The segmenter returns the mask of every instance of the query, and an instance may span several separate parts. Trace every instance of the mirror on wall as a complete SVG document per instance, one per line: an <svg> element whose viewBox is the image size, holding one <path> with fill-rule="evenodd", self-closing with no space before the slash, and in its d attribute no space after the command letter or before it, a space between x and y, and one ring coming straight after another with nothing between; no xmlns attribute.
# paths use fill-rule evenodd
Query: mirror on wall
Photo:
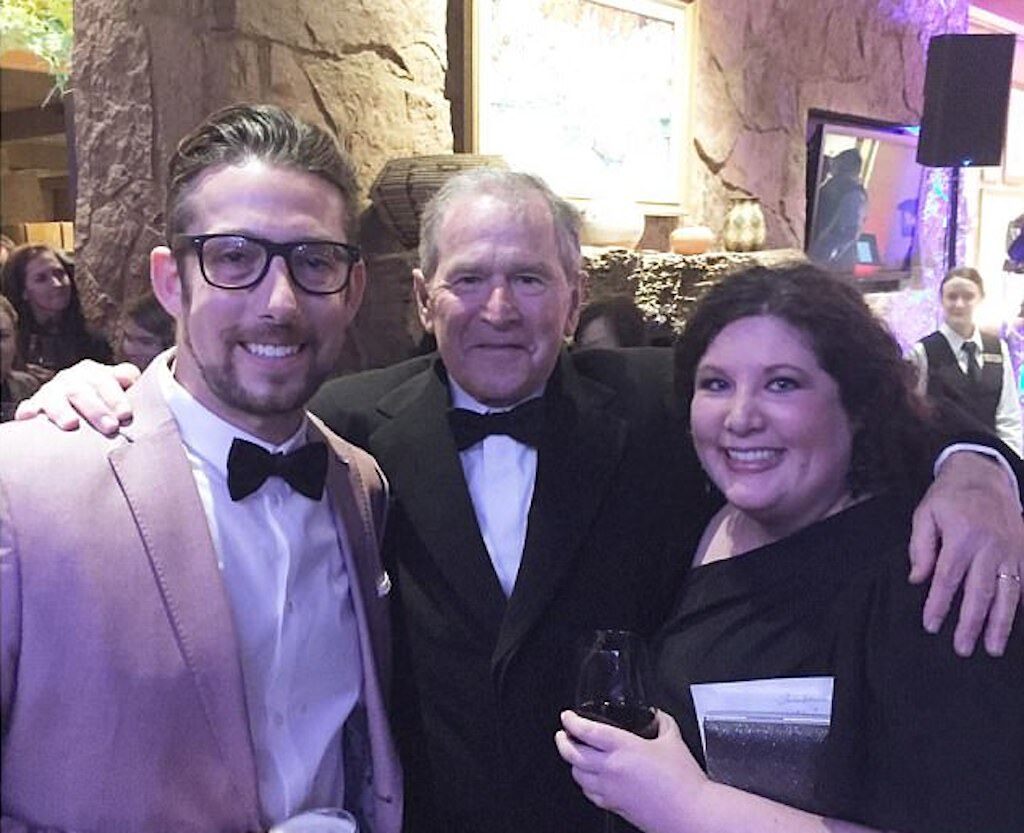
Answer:
<svg viewBox="0 0 1024 833"><path fill-rule="evenodd" d="M917 224L919 195L924 169L915 162L917 142L916 128L812 110L809 120L807 199L805 248L811 260L832 271L850 275L867 289L898 289L901 280L911 277L919 263Z"/></svg>

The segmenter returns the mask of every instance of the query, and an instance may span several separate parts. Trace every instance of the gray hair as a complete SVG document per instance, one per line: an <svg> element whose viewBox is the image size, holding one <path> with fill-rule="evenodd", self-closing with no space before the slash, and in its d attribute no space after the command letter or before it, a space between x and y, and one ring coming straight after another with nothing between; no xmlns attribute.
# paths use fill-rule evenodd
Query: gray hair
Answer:
<svg viewBox="0 0 1024 833"><path fill-rule="evenodd" d="M581 224L580 212L566 200L556 195L540 177L526 173L486 167L467 170L448 179L425 206L420 223L419 258L421 271L428 280L433 277L439 263L438 234L452 204L465 197L479 195L491 195L511 204L522 204L531 197L538 196L544 201L552 218L558 255L567 280L571 283L580 270L581 257L579 237Z"/></svg>

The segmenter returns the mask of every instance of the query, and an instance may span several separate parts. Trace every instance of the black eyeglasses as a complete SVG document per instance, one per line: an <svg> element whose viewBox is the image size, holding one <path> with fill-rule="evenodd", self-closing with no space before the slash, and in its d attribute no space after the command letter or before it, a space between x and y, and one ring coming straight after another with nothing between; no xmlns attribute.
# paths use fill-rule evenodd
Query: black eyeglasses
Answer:
<svg viewBox="0 0 1024 833"><path fill-rule="evenodd" d="M277 243L264 239L237 234L214 234L194 235L178 234L173 237L173 247L176 252L187 245L195 251L203 278L214 287L230 290L251 288L266 276L273 256L281 256L286 263L291 280L305 292L318 295L335 294L345 289L349 281L353 265L361 259L360 247L351 244L328 241L303 241Z"/></svg>

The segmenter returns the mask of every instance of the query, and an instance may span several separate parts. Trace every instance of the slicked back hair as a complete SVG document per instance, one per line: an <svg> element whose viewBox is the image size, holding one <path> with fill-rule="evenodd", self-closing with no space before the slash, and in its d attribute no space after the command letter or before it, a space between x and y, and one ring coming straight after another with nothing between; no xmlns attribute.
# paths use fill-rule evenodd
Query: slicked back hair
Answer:
<svg viewBox="0 0 1024 833"><path fill-rule="evenodd" d="M281 108L273 105L245 105L230 106L217 111L180 141L168 164L165 222L167 240L184 231L189 220L188 197L191 185L205 170L222 165L241 165L251 159L311 174L320 178L337 188L344 200L347 242L355 242L358 187L352 162L333 137L321 128L303 121Z"/></svg>

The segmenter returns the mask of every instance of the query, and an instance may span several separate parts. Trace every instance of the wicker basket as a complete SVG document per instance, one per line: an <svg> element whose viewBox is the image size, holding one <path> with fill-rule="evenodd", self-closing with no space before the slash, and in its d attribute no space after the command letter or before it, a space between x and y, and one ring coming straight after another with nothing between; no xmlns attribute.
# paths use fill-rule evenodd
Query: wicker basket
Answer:
<svg viewBox="0 0 1024 833"><path fill-rule="evenodd" d="M405 247L412 249L418 245L419 223L423 207L449 177L467 169L482 167L507 168L507 164L501 155L449 154L434 156L423 156L394 159L386 163L370 189L369 195L381 220L398 238Z"/></svg>

